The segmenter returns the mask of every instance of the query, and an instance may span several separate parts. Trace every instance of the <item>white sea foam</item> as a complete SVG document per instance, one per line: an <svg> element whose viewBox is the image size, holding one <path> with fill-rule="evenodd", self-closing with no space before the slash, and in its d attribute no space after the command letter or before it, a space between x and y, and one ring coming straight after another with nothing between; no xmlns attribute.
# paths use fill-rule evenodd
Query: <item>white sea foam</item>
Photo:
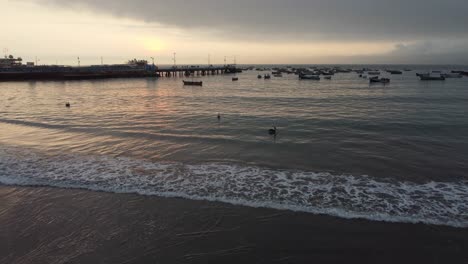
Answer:
<svg viewBox="0 0 468 264"><path fill-rule="evenodd" d="M464 227L468 227L468 182L430 182L423 184L407 182L395 182L391 180L380 180L367 176L338 175L301 171L277 170L257 167L215 163L192 165L177 163L155 163L136 159L95 156L70 155L52 156L12 148L0 147L0 183L6 185L49 186L67 188L76 188L121 193L134 193L167 197L178 197L201 200L217 201L240 205L300 211L321 214L326 214L346 218L361 218L380 221L421 223Z"/></svg>

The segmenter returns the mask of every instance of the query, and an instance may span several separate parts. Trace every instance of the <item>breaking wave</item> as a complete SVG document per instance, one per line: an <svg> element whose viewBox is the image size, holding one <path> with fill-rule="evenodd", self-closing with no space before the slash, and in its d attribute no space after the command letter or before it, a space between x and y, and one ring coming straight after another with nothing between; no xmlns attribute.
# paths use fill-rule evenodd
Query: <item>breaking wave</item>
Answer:
<svg viewBox="0 0 468 264"><path fill-rule="evenodd" d="M1 146L0 151L0 184L26 186L47 186L65 188L76 188L119 193L131 193L223 202L254 207L263 207L330 215L345 218L362 218L371 220L395 222L423 223L459 227L468 227L468 182L428 182L423 184L408 182L398 182L388 179L378 179L368 176L338 175L316 172L272 169L234 164L214 163L201 164L159 163L135 159L71 154L57 156Z"/></svg>

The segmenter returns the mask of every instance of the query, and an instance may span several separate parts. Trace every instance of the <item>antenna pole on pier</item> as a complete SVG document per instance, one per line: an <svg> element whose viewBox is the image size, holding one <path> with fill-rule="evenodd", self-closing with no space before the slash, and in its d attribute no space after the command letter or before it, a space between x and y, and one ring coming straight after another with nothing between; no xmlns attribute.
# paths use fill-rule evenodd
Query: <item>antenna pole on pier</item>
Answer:
<svg viewBox="0 0 468 264"><path fill-rule="evenodd" d="M101 55L101 65L103 65L103 57Z"/></svg>
<svg viewBox="0 0 468 264"><path fill-rule="evenodd" d="M153 66L155 65L154 61L154 57L151 57Z"/></svg>
<svg viewBox="0 0 468 264"><path fill-rule="evenodd" d="M78 62L78 67L80 67L80 57L77 58Z"/></svg>
<svg viewBox="0 0 468 264"><path fill-rule="evenodd" d="M176 67L176 54L174 51L173 55L174 67Z"/></svg>

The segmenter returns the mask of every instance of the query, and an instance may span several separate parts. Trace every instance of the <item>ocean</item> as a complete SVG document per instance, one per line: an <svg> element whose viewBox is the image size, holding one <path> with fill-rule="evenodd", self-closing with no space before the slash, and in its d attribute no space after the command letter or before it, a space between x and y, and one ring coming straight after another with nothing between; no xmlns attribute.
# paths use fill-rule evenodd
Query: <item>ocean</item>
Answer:
<svg viewBox="0 0 468 264"><path fill-rule="evenodd" d="M299 80L295 74L269 80L257 79L257 75L267 72L247 71L237 75L240 81L232 82L232 74L196 77L204 82L203 87L182 86L182 78L137 79L49 82L0 82L0 184L19 186L44 186L203 200L216 201L252 207L263 207L330 215L345 218L361 218L379 221L421 223L468 228L468 78L427 82L419 81L415 73L430 70L466 69L467 67L411 66L413 70L399 75L382 74L392 79L389 85L371 84L354 73L338 73L329 80ZM276 137L269 135L267 130L275 126L279 129ZM71 102L71 108L65 108L65 102ZM383 66L354 66L374 68Z"/></svg>

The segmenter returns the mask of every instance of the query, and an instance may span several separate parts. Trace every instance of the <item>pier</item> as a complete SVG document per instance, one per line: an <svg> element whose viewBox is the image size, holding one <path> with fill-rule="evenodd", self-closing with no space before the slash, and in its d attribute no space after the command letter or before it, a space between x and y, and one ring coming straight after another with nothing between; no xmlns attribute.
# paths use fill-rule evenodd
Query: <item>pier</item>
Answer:
<svg viewBox="0 0 468 264"><path fill-rule="evenodd" d="M11 55L4 58L0 58L0 81L14 81L37 80L77 80L96 79L119 78L144 78L153 77L200 76L234 73L243 72L237 68L235 64L215 65L208 64L204 65L192 65L188 66L184 65L178 65L157 67L154 63L150 64L145 60L132 59L125 64L96 65L82 66L46 65L37 65L31 62L23 64L21 58L16 58Z"/></svg>
<svg viewBox="0 0 468 264"><path fill-rule="evenodd" d="M241 72L236 66L232 65L228 65L216 66L211 65L209 66L182 66L160 67L157 68L156 73L161 77L174 77L193 76L191 75L198 76L214 75L223 74L230 74L234 73Z"/></svg>

